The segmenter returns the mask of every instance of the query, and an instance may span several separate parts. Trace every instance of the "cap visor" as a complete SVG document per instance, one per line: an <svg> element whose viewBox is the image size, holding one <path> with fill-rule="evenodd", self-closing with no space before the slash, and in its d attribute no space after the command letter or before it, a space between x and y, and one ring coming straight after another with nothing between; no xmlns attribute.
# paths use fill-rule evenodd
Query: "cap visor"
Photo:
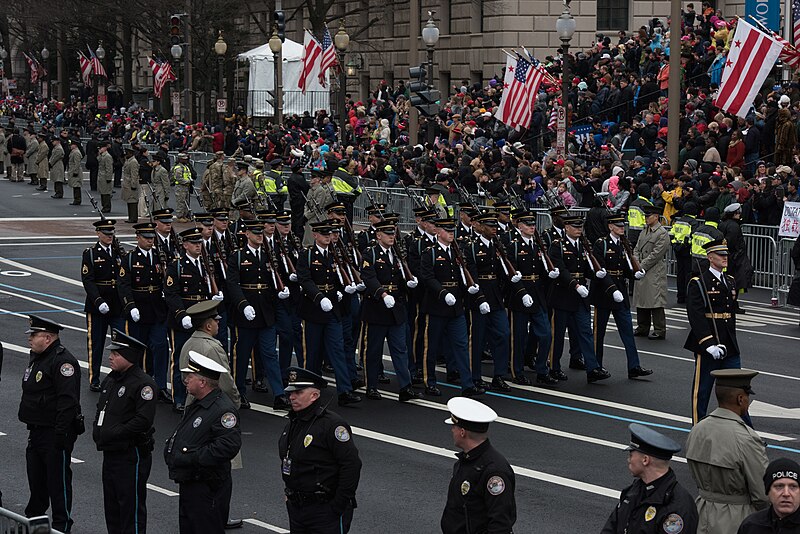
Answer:
<svg viewBox="0 0 800 534"><path fill-rule="evenodd" d="M455 424L450 417L444 420L444 421L446 424L451 425Z"/></svg>

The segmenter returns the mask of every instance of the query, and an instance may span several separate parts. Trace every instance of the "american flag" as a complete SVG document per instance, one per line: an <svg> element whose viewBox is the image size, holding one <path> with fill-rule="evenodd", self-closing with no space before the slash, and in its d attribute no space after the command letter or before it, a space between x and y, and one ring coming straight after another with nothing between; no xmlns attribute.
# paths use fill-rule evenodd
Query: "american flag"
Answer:
<svg viewBox="0 0 800 534"><path fill-rule="evenodd" d="M81 77L83 81L86 86L91 87L91 75L93 70L91 61L83 54L80 52L78 53L80 65Z"/></svg>
<svg viewBox="0 0 800 534"><path fill-rule="evenodd" d="M322 48L320 44L314 36L310 32L306 31L304 41L303 68L298 81L298 86L304 95L315 75L318 75L320 67L320 61L322 53Z"/></svg>
<svg viewBox="0 0 800 534"><path fill-rule="evenodd" d="M793 40L795 45L800 45L800 0L793 0L792 5L793 34Z"/></svg>
<svg viewBox="0 0 800 534"><path fill-rule="evenodd" d="M783 65L796 69L800 66L800 52L785 39L775 32L768 29L756 21L760 29L773 36L777 41L783 45L783 47L778 58L785 64ZM796 5L800 0L795 0ZM795 42L797 42L797 37L795 37ZM797 28L797 21L795 21L796 26Z"/></svg>
<svg viewBox="0 0 800 534"><path fill-rule="evenodd" d="M104 69L100 60L96 56L92 50L87 44L87 48L89 49L89 57L91 61L92 69L94 75L101 77L107 77L106 71Z"/></svg>
<svg viewBox="0 0 800 534"><path fill-rule="evenodd" d="M550 114L549 120L548 123L548 129L553 130L556 128L557 124L558 115L558 111L556 106L554 102L554 106Z"/></svg>
<svg viewBox="0 0 800 534"><path fill-rule="evenodd" d="M39 78L40 68L37 60L23 51L23 55L31 70L31 82L32 84L37 82Z"/></svg>
<svg viewBox="0 0 800 534"><path fill-rule="evenodd" d="M324 87L325 85L325 74L328 68L338 65L338 58L336 53L336 49L334 45L329 31L327 25L325 25L321 44L322 48L322 55L319 73L320 84Z"/></svg>
<svg viewBox="0 0 800 534"><path fill-rule="evenodd" d="M505 72L502 98L495 116L502 122L516 129L527 128L530 123L533 105L532 101L544 76L544 72L535 59L528 60L518 54L516 59L508 57Z"/></svg>
<svg viewBox="0 0 800 534"><path fill-rule="evenodd" d="M161 97L164 86L169 82L174 81L177 79L171 68L171 64L166 61L148 57L149 65L153 73L154 81L154 93L157 98Z"/></svg>

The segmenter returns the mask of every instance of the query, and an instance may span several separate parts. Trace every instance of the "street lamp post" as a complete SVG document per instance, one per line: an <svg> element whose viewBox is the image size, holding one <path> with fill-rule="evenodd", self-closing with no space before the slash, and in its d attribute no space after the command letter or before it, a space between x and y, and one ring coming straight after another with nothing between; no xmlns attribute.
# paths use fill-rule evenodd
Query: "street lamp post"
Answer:
<svg viewBox="0 0 800 534"><path fill-rule="evenodd" d="M5 70L5 59L7 58L8 54L4 47L0 46L0 71L2 71L2 76L0 76L0 91L7 94L7 81L6 83L7 76Z"/></svg>
<svg viewBox="0 0 800 534"><path fill-rule="evenodd" d="M277 28L275 28L268 44L270 49L273 53L274 60L273 64L274 70L275 89L274 110L275 120L278 125L282 125L283 117L283 99L282 76L282 60L281 56L282 46L282 42L277 33Z"/></svg>
<svg viewBox="0 0 800 534"><path fill-rule="evenodd" d="M179 44L175 44L170 47L170 52L173 58L178 62L183 54L183 47ZM174 104L172 112L174 114L182 114L183 107L183 103L181 100L178 110L174 110ZM178 90L179 96L181 91L180 86L180 82L178 85ZM186 83L185 79L182 83Z"/></svg>
<svg viewBox="0 0 800 534"><path fill-rule="evenodd" d="M217 99L223 99L223 79L224 57L227 51L227 44L224 40L222 30L220 30L218 38L214 46L214 50L218 58L218 86ZM224 113L220 112L218 116L220 127L223 125Z"/></svg>
<svg viewBox="0 0 800 534"><path fill-rule="evenodd" d="M428 84L432 90L434 83L433 67L434 49L439 39L439 30L435 23L433 16L435 12L428 10L429 18L425 26L422 30L422 38L427 50ZM427 140L432 146L435 141L434 121L429 118L426 119L427 125Z"/></svg>
<svg viewBox="0 0 800 534"><path fill-rule="evenodd" d="M345 19L342 17L339 30L334 37L334 44L340 55L339 67L340 73L338 106L340 119L339 118L340 140L343 147L346 143L345 136L347 120L346 103L346 93L347 73L345 67L345 61L346 51L349 45L350 38L345 29Z"/></svg>
<svg viewBox="0 0 800 534"><path fill-rule="evenodd" d="M95 79L97 87L97 96L96 101L98 109L107 109L107 103L106 88L101 76L96 75ZM106 56L106 53L102 45L102 41L99 41L95 54L101 64Z"/></svg>
<svg viewBox="0 0 800 534"><path fill-rule="evenodd" d="M562 13L556 21L556 31L562 43L562 105L564 109L565 125L564 156L568 152L566 138L566 131L569 126L570 77L569 70L568 56L570 41L574 34L576 27L576 22L571 14L569 5L571 0L564 0L564 9Z"/></svg>
<svg viewBox="0 0 800 534"><path fill-rule="evenodd" d="M49 98L49 70L47 67L48 61L47 61L50 56L50 53L46 46L41 50L41 55L44 61L45 65L45 69L46 73L45 80L42 80L42 98Z"/></svg>

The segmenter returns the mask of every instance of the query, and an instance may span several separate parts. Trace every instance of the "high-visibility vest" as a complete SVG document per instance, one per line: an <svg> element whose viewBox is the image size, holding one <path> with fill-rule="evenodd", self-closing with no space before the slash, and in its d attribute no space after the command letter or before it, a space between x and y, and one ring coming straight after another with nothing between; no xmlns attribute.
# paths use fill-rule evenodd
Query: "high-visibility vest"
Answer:
<svg viewBox="0 0 800 534"><path fill-rule="evenodd" d="M697 230L692 235L692 248L691 253L693 257L702 259L707 257L704 245L713 240L712 236L705 232ZM708 221L704 223L712 227L717 228L718 224L717 222Z"/></svg>
<svg viewBox="0 0 800 534"><path fill-rule="evenodd" d="M183 164L179 163L173 167L172 171L173 185L189 185L192 181L192 176L189 167Z"/></svg>
<svg viewBox="0 0 800 534"><path fill-rule="evenodd" d="M252 174L252 179L255 187L258 193L264 193L263 175L263 171L260 169L255 169Z"/></svg>
<svg viewBox="0 0 800 534"><path fill-rule="evenodd" d="M353 187L349 183L336 174L340 171L349 175L346 170L340 167L332 176L331 185L336 193L339 194L354 196L358 193L362 192L361 186Z"/></svg>
<svg viewBox="0 0 800 534"><path fill-rule="evenodd" d="M288 193L288 188L285 183L281 183L281 188L277 187L279 182L283 182L280 171L271 170L263 175L263 181L265 192L268 194L284 194Z"/></svg>
<svg viewBox="0 0 800 534"><path fill-rule="evenodd" d="M442 194L439 194L437 203L441 205L447 212L449 216L449 217L453 217L454 213L454 209L452 206L448 206L446 203Z"/></svg>
<svg viewBox="0 0 800 534"><path fill-rule="evenodd" d="M641 207L634 204L628 208L627 216L628 226L630 230L643 230L646 225L646 217ZM650 201L640 196L637 199L645 200L648 204L653 205Z"/></svg>

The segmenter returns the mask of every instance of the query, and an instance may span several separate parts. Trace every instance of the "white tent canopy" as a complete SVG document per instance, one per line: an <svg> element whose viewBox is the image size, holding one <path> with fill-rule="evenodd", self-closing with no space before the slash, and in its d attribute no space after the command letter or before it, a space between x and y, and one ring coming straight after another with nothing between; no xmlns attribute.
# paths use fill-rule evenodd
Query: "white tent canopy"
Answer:
<svg viewBox="0 0 800 534"><path fill-rule="evenodd" d="M321 85L318 79L311 80L305 95L297 87L303 67L303 44L286 39L282 46L283 78L283 114L301 114L305 111L313 112L318 109L328 109L330 102L329 90ZM248 115L259 117L274 116L271 98L266 92L275 90L274 57L268 43L238 55L239 61L249 61Z"/></svg>

